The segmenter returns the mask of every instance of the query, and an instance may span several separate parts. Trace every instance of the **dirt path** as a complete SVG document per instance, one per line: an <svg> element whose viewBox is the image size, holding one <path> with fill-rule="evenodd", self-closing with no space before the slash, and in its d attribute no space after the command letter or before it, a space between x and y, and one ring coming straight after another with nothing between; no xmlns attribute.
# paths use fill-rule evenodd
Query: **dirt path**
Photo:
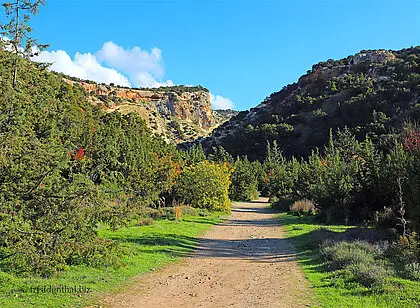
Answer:
<svg viewBox="0 0 420 308"><path fill-rule="evenodd" d="M252 203L235 203L231 217L224 223L218 225L204 235L199 243L197 251L180 263L166 268L159 272L137 278L139 282L134 284L126 293L110 296L103 301L104 307L151 307L155 308L186 307L305 307L311 304L312 293L307 282L295 261L295 250L289 241L285 239L284 232L268 208L265 198Z"/></svg>

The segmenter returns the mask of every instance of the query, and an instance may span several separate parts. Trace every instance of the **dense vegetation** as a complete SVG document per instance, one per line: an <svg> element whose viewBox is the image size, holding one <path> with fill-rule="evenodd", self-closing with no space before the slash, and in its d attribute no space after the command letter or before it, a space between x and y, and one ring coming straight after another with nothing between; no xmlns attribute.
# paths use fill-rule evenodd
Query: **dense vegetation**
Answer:
<svg viewBox="0 0 420 308"><path fill-rule="evenodd" d="M411 284L400 279L420 281L420 242L418 233L420 226L420 131L415 125L407 125L402 135L391 142L387 151L379 150L368 137L360 143L347 129L338 132L335 138L331 138L322 155L316 150L306 159L287 159L283 156L276 143L268 146L267 157L264 164L266 175L265 181L266 189L275 206L279 206L297 216L310 216L305 220L315 225L324 224L317 228L311 226L310 232L297 241L306 244L298 248L313 258L312 262L319 265L318 273L330 273L325 278L331 279L334 286L356 292L365 289L365 294L372 297L364 299L371 305L371 300L380 299L382 304L391 298L395 303L399 302L398 297L383 296L379 293L395 288L403 290ZM339 234L330 231L329 226L338 223L344 226L358 226ZM409 290L404 290L401 298L409 296ZM324 301L332 301L331 293ZM416 302L419 297L414 297L411 301ZM301 225L295 230L301 230ZM283 219L290 219L283 215Z"/></svg>
<svg viewBox="0 0 420 308"><path fill-rule="evenodd" d="M286 197L291 197L297 200L307 199L313 201L321 218L327 222L357 223L370 221L387 228L395 228L395 232L404 236L408 234L408 230L414 231L420 228L420 167L419 130L415 127L407 127L400 140L396 139L389 145L389 150L385 152L374 146L371 140L367 138L362 142L358 142L355 137L347 129L339 131L335 139L331 138L322 155L315 151L305 160L298 160L294 158L286 160L279 150L276 143L269 148L265 165L267 169L266 183L268 188L269 195L278 199Z"/></svg>
<svg viewBox="0 0 420 308"><path fill-rule="evenodd" d="M142 119L136 114L105 113L88 102L87 95L79 84L71 85L62 75L49 72L45 64L33 63L28 60L30 47L20 53L25 32L20 31L12 41L0 41L0 226L0 279L2 283L30 277L54 277L73 266L121 266L130 257L115 232L123 226L141 226L153 224L153 219L167 217L179 221L182 214L206 216L209 211L230 212L231 200L253 200L261 193L270 197L274 204L282 206L286 200L293 200L289 210L296 215L309 215L312 221L363 226L363 232L351 235L336 235L324 229L316 230L305 243L326 271L350 288L352 283L371 290L386 291L390 280L403 279L416 281L420 279L420 243L418 233L420 226L420 131L416 123L420 116L420 47L394 52L364 51L353 57L318 64L295 84L273 94L257 108L239 114L203 144L208 147L219 144L206 156L201 145L194 145L187 151L180 151L152 134ZM156 91L204 91L202 87L162 87ZM14 49L3 47L11 43ZM191 234L197 234L196 224ZM14 27L5 28L10 34Z"/></svg>
<svg viewBox="0 0 420 308"><path fill-rule="evenodd" d="M415 121L420 119L420 46L398 51L362 51L358 54L337 61L331 60L316 65L295 83L285 87L280 91L272 94L258 106L248 111L243 111L214 131L213 135L204 141L204 147L209 150L214 146L222 145L232 155L247 155L250 160L264 160L266 142L276 140L279 147L287 157L294 156L309 156L317 146L320 150L328 142L330 127L336 133L337 129L343 129L346 125L360 142L368 135L376 145L384 142L397 131L401 131L404 121Z"/></svg>
<svg viewBox="0 0 420 308"><path fill-rule="evenodd" d="M115 229L125 225L134 218L142 214L147 207L157 208L171 206L175 198L196 207L229 211L230 203L228 192L231 170L226 165L206 161L203 153L198 161L195 149L180 154L173 146L152 135L142 119L134 114L122 115L118 112L106 113L91 105L81 87L69 85L61 76L49 72L44 64L33 63L22 57L18 63L18 79L13 88L13 76L16 54L6 51L0 45L0 142L2 150L0 154L0 270L18 275L30 273L48 276L75 264L119 264L121 253L116 241L100 239L97 235L97 223L104 223ZM213 182L215 188L214 195L200 194L184 189L190 183L198 184Z"/></svg>

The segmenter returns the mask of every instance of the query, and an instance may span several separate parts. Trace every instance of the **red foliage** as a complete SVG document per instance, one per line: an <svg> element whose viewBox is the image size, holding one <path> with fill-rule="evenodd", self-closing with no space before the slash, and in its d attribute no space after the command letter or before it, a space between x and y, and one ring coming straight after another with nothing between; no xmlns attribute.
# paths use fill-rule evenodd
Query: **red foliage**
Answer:
<svg viewBox="0 0 420 308"><path fill-rule="evenodd" d="M405 151L416 151L420 152L420 130L410 130L404 133L403 146Z"/></svg>
<svg viewBox="0 0 420 308"><path fill-rule="evenodd" d="M77 160L80 160L84 158L85 154L83 147L80 147L75 156L76 161Z"/></svg>

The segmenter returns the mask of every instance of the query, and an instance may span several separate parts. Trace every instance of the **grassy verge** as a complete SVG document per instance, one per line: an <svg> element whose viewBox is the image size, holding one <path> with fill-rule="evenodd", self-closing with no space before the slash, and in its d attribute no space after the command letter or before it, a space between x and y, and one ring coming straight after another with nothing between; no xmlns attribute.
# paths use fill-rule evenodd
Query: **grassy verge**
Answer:
<svg viewBox="0 0 420 308"><path fill-rule="evenodd" d="M125 259L125 266L118 268L96 268L85 266L76 266L70 267L58 277L46 279L38 278L19 278L0 272L0 307L80 307L91 304L98 300L104 293L118 291L124 284L129 283L129 278L159 269L171 262L175 261L193 249L197 243L197 239L201 233L222 220L224 213L213 213L207 217L191 216L185 217L178 223L171 220L157 220L153 225L124 228L114 232L105 227L98 229L101 237L118 241L127 252ZM77 287L76 292L65 293L39 292L34 292L34 287L56 290L56 286ZM90 292L86 293L86 288L90 288Z"/></svg>
<svg viewBox="0 0 420 308"><path fill-rule="evenodd" d="M316 223L314 217L306 216L299 217L281 213L279 217L282 225L284 225L286 229L288 237L294 242L298 255L298 261L304 272L306 277L312 285L318 301L322 307L408 307L418 308L420 304L420 283L394 277L392 277L387 285L382 290L375 290L364 287L359 284L352 282L346 282L339 277L334 275L326 270L318 256L316 249L310 249L314 242L313 232L322 227L334 232L344 232L351 227L345 226L325 226Z"/></svg>

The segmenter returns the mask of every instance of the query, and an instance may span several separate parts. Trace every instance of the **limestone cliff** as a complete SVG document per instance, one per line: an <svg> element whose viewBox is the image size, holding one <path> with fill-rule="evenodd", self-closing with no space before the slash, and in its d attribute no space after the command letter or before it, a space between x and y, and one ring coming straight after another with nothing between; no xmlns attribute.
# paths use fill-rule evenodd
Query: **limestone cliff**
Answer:
<svg viewBox="0 0 420 308"><path fill-rule="evenodd" d="M107 112L111 112L116 110L124 114L134 112L140 115L155 134L161 136L168 141L181 142L194 140L199 137L208 136L212 130L230 118L234 114L221 115L216 113L211 109L210 94L208 90L200 86L196 87L177 86L152 89L138 89L119 87L111 85L99 84L88 81L84 81L73 78L66 80L72 84L79 84L87 93L91 103L98 106Z"/></svg>

